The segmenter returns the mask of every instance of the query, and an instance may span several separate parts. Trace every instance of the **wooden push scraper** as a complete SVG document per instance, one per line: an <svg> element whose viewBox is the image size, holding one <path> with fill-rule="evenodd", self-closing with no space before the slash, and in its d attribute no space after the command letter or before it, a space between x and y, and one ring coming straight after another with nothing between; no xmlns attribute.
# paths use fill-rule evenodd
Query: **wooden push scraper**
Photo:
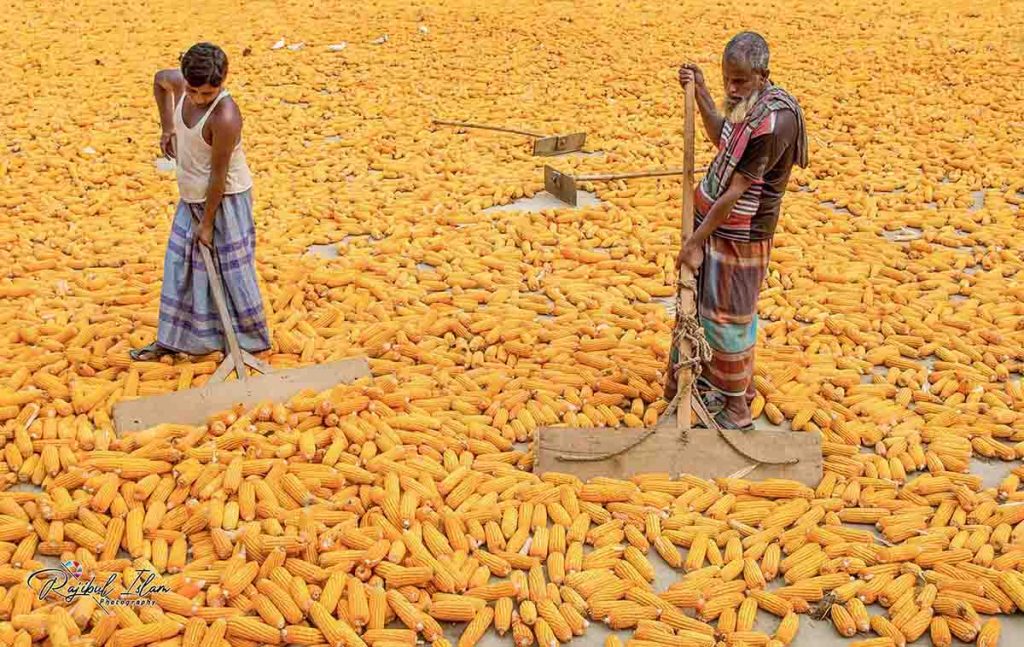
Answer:
<svg viewBox="0 0 1024 647"><path fill-rule="evenodd" d="M140 431L161 424L203 425L213 415L239 405L250 408L263 401L284 402L305 389L316 394L343 383L349 383L372 375L367 357L357 357L336 360L321 364L276 371L268 364L254 357L240 347L228 307L218 261L204 244L198 244L220 321L225 334L225 357L209 380L203 386L157 395L125 400L115 403L113 410L115 430L119 433ZM239 379L232 381L225 380L233 371ZM262 375L248 376L247 367Z"/></svg>
<svg viewBox="0 0 1024 647"><path fill-rule="evenodd" d="M641 171L620 173L586 175L582 176L573 176L562 173L549 166L545 166L544 182L546 191L561 201L572 206L577 206L577 183L582 182L605 181L625 179L669 176L683 174L683 170L677 169Z"/></svg>
<svg viewBox="0 0 1024 647"><path fill-rule="evenodd" d="M517 134L533 138L533 156L552 156L581 151L586 139L586 132L580 132L557 135L546 135L518 129L470 123L436 120L432 121L436 125L454 126L461 128L476 129Z"/></svg>
<svg viewBox="0 0 1024 647"><path fill-rule="evenodd" d="M691 402L693 369L708 350L697 317L694 275L683 265L679 273L675 329L672 342L679 350L679 357L687 358L677 372L678 392L654 427L647 429L546 427L538 429L535 471L570 473L585 481L595 477L627 478L638 473L668 473L673 479L684 473L703 478L732 477L754 479L779 478L795 480L814 488L821 479L823 463L820 434L773 430L737 431L721 429L704 408L699 398ZM682 239L686 239L693 231L694 122L694 87L688 83L685 99ZM695 406L706 428L692 428L691 423L691 405Z"/></svg>

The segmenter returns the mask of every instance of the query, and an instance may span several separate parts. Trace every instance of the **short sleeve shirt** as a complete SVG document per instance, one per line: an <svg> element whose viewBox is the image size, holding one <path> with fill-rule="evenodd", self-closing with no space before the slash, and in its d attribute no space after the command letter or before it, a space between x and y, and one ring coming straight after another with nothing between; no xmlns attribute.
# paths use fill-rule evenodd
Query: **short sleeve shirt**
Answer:
<svg viewBox="0 0 1024 647"><path fill-rule="evenodd" d="M751 138L735 170L754 181L748 192L759 193L757 210L750 222L749 240L764 240L773 236L779 218L781 203L795 159L798 130L797 118L792 111L785 109L774 112L774 123L769 132Z"/></svg>

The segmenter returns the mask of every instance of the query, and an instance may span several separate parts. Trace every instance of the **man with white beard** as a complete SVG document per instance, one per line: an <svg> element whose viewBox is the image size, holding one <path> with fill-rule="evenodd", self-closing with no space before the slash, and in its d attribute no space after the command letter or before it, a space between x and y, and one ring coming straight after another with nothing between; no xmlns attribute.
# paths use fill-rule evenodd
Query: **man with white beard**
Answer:
<svg viewBox="0 0 1024 647"><path fill-rule="evenodd" d="M757 301L767 270L771 245L792 165L807 166L807 141L802 112L796 100L769 80L769 50L763 36L745 31L731 39L723 52L722 67L725 95L720 113L697 65L685 64L679 70L679 84L695 83L695 96L707 137L716 144L719 151L694 194L695 230L679 252L678 265L686 264L696 275L698 315L713 356L703 367L697 389L717 423L725 429L752 430L750 403L756 393L753 386L754 351L757 335ZM669 360L669 375L664 397L671 399L676 393L675 375L680 359L673 347Z"/></svg>

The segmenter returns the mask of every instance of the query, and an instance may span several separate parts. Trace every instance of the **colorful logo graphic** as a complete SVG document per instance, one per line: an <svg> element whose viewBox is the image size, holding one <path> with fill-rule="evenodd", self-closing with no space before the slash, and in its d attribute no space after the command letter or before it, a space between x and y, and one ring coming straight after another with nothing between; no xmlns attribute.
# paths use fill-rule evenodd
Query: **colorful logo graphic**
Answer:
<svg viewBox="0 0 1024 647"><path fill-rule="evenodd" d="M83 566L77 561L70 560L62 562L64 569L73 577L77 579L82 577L83 573Z"/></svg>

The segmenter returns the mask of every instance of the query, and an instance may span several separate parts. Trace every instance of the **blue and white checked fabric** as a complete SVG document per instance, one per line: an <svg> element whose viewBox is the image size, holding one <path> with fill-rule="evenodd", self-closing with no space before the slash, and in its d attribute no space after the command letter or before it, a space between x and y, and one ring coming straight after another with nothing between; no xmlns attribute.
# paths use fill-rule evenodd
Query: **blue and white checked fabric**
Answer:
<svg viewBox="0 0 1024 647"><path fill-rule="evenodd" d="M175 214L165 255L157 340L160 345L176 351L196 355L225 350L226 342L195 233L203 215L205 205L181 201ZM241 348L252 353L270 348L270 336L255 270L255 228L253 219L251 190L224 196L214 227L214 258L219 267L229 311Z"/></svg>

